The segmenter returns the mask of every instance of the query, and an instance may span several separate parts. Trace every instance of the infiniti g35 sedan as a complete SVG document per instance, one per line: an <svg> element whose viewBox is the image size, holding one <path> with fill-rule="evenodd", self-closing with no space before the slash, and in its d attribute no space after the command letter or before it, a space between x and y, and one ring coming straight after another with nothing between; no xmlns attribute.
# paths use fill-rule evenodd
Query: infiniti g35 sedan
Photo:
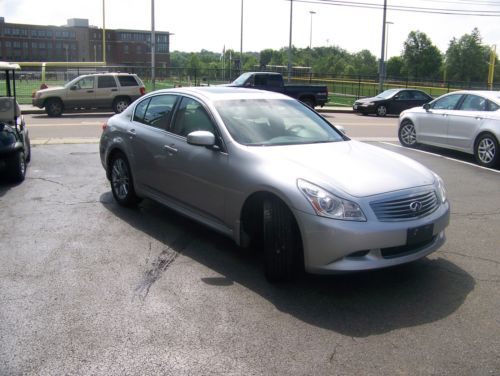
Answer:
<svg viewBox="0 0 500 376"><path fill-rule="evenodd" d="M494 167L500 164L500 152L499 148L500 136L500 92L488 91L460 91L444 95L419 108L415 108L402 112L399 118L399 140L403 146L415 147L421 144L426 144L459 151L474 155L478 164L487 167Z"/></svg>
<svg viewBox="0 0 500 376"><path fill-rule="evenodd" d="M111 117L104 127L100 142L100 157L116 201L123 206L136 205L141 198L152 199L233 239L238 245L263 251L265 275L271 281L291 279L301 268L312 273L336 273L384 268L417 260L438 249L445 241L445 229L449 222L449 207L443 182L439 176L413 160L377 147L351 140L318 114L298 101L278 93L227 87L205 87L201 88L181 88L156 91L137 100L122 113Z"/></svg>

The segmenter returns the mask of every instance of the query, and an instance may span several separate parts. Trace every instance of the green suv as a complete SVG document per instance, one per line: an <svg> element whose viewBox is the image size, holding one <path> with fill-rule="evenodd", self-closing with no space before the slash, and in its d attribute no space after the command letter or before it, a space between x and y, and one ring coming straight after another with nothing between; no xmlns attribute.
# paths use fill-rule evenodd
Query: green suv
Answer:
<svg viewBox="0 0 500 376"><path fill-rule="evenodd" d="M33 94L32 103L35 107L44 108L47 114L52 117L61 116L62 112L94 108L107 109L111 109L116 113L120 113L124 110L136 99L145 94L145 88L143 83L139 77L135 74L121 73L98 73L80 76L70 81L63 86L46 88L37 91Z"/></svg>

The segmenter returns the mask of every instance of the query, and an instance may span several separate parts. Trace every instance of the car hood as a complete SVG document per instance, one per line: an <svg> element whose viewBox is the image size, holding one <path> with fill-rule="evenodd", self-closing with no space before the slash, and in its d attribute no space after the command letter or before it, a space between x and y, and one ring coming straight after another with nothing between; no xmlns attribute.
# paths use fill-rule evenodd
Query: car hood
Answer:
<svg viewBox="0 0 500 376"><path fill-rule="evenodd" d="M286 170L288 175L292 174L296 178L305 179L326 189L339 190L355 197L362 197L433 184L435 179L434 174L428 169L414 160L384 149L355 141L344 141L331 143L287 146L264 147L257 151L266 161L273 161L272 167L278 175Z"/></svg>
<svg viewBox="0 0 500 376"><path fill-rule="evenodd" d="M379 97L371 97L367 98L362 98L356 101L356 103L365 103L378 101L382 101L386 100L386 99Z"/></svg>
<svg viewBox="0 0 500 376"><path fill-rule="evenodd" d="M50 93L63 90L66 89L62 86L54 86L49 88L39 90L36 92L42 94L49 93Z"/></svg>

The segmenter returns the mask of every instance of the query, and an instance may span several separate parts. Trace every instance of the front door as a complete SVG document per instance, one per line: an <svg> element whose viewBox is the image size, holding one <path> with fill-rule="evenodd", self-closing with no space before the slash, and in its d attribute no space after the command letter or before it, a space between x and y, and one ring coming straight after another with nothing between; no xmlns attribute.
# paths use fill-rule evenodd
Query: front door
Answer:
<svg viewBox="0 0 500 376"><path fill-rule="evenodd" d="M66 107L70 108L91 107L95 100L95 76L85 76L79 80L74 83L69 89L67 93Z"/></svg>

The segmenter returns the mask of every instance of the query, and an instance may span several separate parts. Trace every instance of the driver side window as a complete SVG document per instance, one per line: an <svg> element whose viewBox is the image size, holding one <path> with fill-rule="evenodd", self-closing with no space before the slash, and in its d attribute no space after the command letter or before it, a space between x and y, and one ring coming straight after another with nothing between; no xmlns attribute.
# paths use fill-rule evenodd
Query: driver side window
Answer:
<svg viewBox="0 0 500 376"><path fill-rule="evenodd" d="M94 77L85 77L77 82L76 85L78 89L93 89L94 87Z"/></svg>
<svg viewBox="0 0 500 376"><path fill-rule="evenodd" d="M433 103L431 108L438 110L436 109L452 110L456 108L457 104L461 98L463 94L453 94L439 99Z"/></svg>

